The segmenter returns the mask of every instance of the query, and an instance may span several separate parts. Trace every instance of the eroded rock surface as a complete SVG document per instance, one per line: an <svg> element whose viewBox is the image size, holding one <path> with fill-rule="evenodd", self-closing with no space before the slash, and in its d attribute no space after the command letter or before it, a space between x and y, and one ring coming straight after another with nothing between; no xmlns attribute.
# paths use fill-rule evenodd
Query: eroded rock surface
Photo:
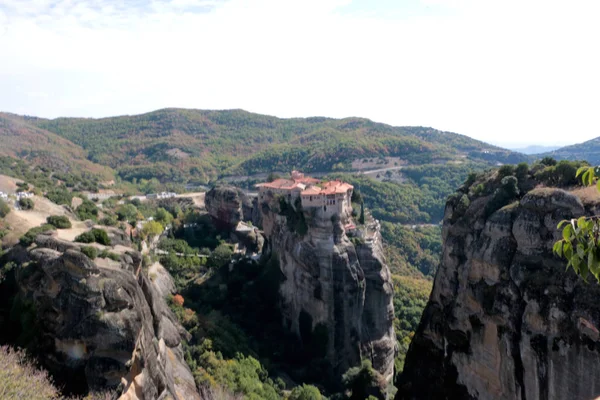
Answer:
<svg viewBox="0 0 600 400"><path fill-rule="evenodd" d="M487 217L484 212L491 196L467 199L455 195L446 206L443 230L443 251L432 294L407 355L397 399L592 399L600 395L600 345L598 329L600 325L600 286L594 283L587 284L571 271L565 271L565 262L552 255L552 244L561 237L556 225L560 220L590 214L592 206L583 204L575 195L559 189L535 189L524 196L520 201L504 207Z"/></svg>
<svg viewBox="0 0 600 400"><path fill-rule="evenodd" d="M214 188L206 193L205 201L205 205L208 212L218 225L224 228L230 229L234 229L240 221L250 221L258 224L256 218L259 213L255 208L252 198L246 195L241 189L228 185L222 185Z"/></svg>
<svg viewBox="0 0 600 400"><path fill-rule="evenodd" d="M181 340L186 333L179 325L160 294L142 270L140 254L132 251L122 255L119 262L106 259L91 260L79 251L79 245L57 239L53 237L41 235L36 241L37 246L28 252L29 263L17 269L16 276L21 304L30 304L35 310L38 333L38 349L42 355L42 364L58 377L60 382L66 382L78 391L116 389L123 399L200 399L191 372L184 361Z"/></svg>
<svg viewBox="0 0 600 400"><path fill-rule="evenodd" d="M338 379L351 367L359 365L363 358L371 359L374 368L390 383L392 379L396 346L393 324L393 289L391 275L384 258L378 224L374 220L370 221L370 230L365 240L351 239L347 234L352 216L344 214L338 217L324 216L322 208L316 207L303 211L307 229L305 233L296 231L288 225L287 217L277 214L278 199L266 199L260 206L267 250L278 259L283 278L280 288L281 306L285 326L305 342L311 334L318 332L321 341L326 334L325 358L331 363L331 373L334 380Z"/></svg>

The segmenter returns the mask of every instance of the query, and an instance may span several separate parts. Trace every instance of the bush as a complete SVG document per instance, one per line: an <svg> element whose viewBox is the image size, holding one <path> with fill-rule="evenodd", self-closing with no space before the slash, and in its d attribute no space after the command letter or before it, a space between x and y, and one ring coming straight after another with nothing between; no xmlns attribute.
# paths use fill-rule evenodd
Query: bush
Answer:
<svg viewBox="0 0 600 400"><path fill-rule="evenodd" d="M58 229L68 229L72 227L72 225L68 217L64 216L51 216L47 218L47 223L54 226Z"/></svg>
<svg viewBox="0 0 600 400"><path fill-rule="evenodd" d="M103 245L110 246L111 242L106 231L102 229L93 228L91 231L85 232L75 238L75 242L84 243L93 243L95 242Z"/></svg>
<svg viewBox="0 0 600 400"><path fill-rule="evenodd" d="M34 208L34 203L32 199L28 198L21 198L18 202L19 205L21 209L26 210L30 210Z"/></svg>
<svg viewBox="0 0 600 400"><path fill-rule="evenodd" d="M99 253L98 257L101 258L108 258L114 261L120 261L120 255L115 253L110 252L107 250L103 250L103 251Z"/></svg>
<svg viewBox="0 0 600 400"><path fill-rule="evenodd" d="M0 349L0 377L0 398L8 400L28 399L33 400L59 399L59 393L46 372L38 369L28 360L23 352L13 350L3 345Z"/></svg>
<svg viewBox="0 0 600 400"><path fill-rule="evenodd" d="M99 213L97 205L92 201L85 199L81 205L77 208L76 213L82 221L88 220L97 221L98 213Z"/></svg>
<svg viewBox="0 0 600 400"><path fill-rule="evenodd" d="M505 177L510 176L512 176L515 172L515 167L512 165L504 165L499 168L498 173L498 179L501 180Z"/></svg>
<svg viewBox="0 0 600 400"><path fill-rule="evenodd" d="M72 201L72 195L67 189L60 188L50 190L46 193L46 197L51 201L59 205L66 205L70 206Z"/></svg>
<svg viewBox="0 0 600 400"><path fill-rule="evenodd" d="M303 384L302 386L298 386L293 389L288 399L291 400L321 400L322 398L320 391L316 387L311 385Z"/></svg>
<svg viewBox="0 0 600 400"><path fill-rule="evenodd" d="M208 259L207 265L214 269L218 269L229 264L233 253L230 247L226 244L220 244L211 254Z"/></svg>
<svg viewBox="0 0 600 400"><path fill-rule="evenodd" d="M25 234L20 238L20 244L26 247L30 246L34 241L37 236L42 233L50 231L55 230L54 225L46 224L39 227L32 228Z"/></svg>
<svg viewBox="0 0 600 400"><path fill-rule="evenodd" d="M92 260L96 258L98 254L98 252L96 248L91 246L85 246L81 248L81 252L87 256L88 258L92 259Z"/></svg>
<svg viewBox="0 0 600 400"><path fill-rule="evenodd" d="M10 213L11 210L10 207L4 200L0 199L0 218L3 218Z"/></svg>

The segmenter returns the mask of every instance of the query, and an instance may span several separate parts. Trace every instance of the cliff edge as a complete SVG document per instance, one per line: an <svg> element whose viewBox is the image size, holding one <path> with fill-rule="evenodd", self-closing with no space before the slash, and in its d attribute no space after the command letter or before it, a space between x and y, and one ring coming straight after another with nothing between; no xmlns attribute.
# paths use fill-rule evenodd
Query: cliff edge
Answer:
<svg viewBox="0 0 600 400"><path fill-rule="evenodd" d="M591 399L600 395L600 332L600 286L595 283L586 283L571 271L565 271L566 262L552 255L552 244L561 237L556 225L560 220L597 213L597 193L591 201L587 188L573 191L539 187L519 196L514 177L512 183L505 178L495 192L482 193L483 184L464 187L450 198L446 206L442 233L443 241L442 260L436 276L433 291L407 355L403 375L399 378L397 399Z"/></svg>

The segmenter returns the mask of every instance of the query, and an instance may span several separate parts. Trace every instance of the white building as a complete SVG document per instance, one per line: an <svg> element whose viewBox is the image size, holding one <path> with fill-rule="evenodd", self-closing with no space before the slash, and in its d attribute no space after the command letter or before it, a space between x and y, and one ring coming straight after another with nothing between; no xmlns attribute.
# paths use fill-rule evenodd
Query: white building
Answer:
<svg viewBox="0 0 600 400"><path fill-rule="evenodd" d="M8 200L8 194L3 192L0 192L0 199L5 200L5 201Z"/></svg>
<svg viewBox="0 0 600 400"><path fill-rule="evenodd" d="M34 196L34 194L30 192L18 192L17 194L16 192L17 200L20 200L24 198L30 198Z"/></svg>

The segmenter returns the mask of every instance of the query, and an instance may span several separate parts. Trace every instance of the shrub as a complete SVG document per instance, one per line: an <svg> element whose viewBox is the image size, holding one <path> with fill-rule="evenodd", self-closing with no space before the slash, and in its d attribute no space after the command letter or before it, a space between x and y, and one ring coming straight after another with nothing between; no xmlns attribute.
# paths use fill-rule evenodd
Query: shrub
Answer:
<svg viewBox="0 0 600 400"><path fill-rule="evenodd" d="M47 223L54 226L58 229L68 229L72 227L72 225L68 217L64 216L51 216L47 218Z"/></svg>
<svg viewBox="0 0 600 400"><path fill-rule="evenodd" d="M75 242L84 243L93 243L95 242L103 245L110 246L111 242L106 231L102 229L93 228L91 231L85 232L75 238Z"/></svg>
<svg viewBox="0 0 600 400"><path fill-rule="evenodd" d="M500 167L498 171L498 179L501 180L505 177L510 176L512 176L515 172L515 167L512 165L507 164Z"/></svg>
<svg viewBox="0 0 600 400"><path fill-rule="evenodd" d="M28 198L21 198L18 202L19 205L21 209L26 210L30 210L34 208L34 203L32 199Z"/></svg>
<svg viewBox="0 0 600 400"><path fill-rule="evenodd" d="M92 259L92 260L96 258L98 254L98 252L96 248L91 246L85 246L81 248L81 252L87 256L88 258Z"/></svg>
<svg viewBox="0 0 600 400"><path fill-rule="evenodd" d="M96 204L92 201L85 199L81 205L77 208L76 213L81 220L88 220L97 221L98 214L99 212Z"/></svg>
<svg viewBox="0 0 600 400"><path fill-rule="evenodd" d="M10 213L11 210L10 207L4 200L0 199L0 218L3 218Z"/></svg>
<svg viewBox="0 0 600 400"><path fill-rule="evenodd" d="M303 384L302 386L298 386L293 389L288 399L291 400L321 400L322 398L320 391L316 387L311 385Z"/></svg>
<svg viewBox="0 0 600 400"><path fill-rule="evenodd" d="M72 201L72 194L67 190L63 188L58 188L50 190L46 193L46 197L51 201L59 205L66 205L70 206Z"/></svg>
<svg viewBox="0 0 600 400"><path fill-rule="evenodd" d="M211 254L208 259L207 265L214 269L218 269L229 264L233 253L230 247L226 244L220 244Z"/></svg>
<svg viewBox="0 0 600 400"><path fill-rule="evenodd" d="M3 345L0 349L0 377L0 398L9 400L26 399L36 400L59 399L59 393L46 372L38 369L28 360L23 352L13 350Z"/></svg>
<svg viewBox="0 0 600 400"><path fill-rule="evenodd" d="M99 253L98 257L101 258L108 258L114 261L120 261L120 255L115 253L110 252L107 250L103 250L103 251Z"/></svg>
<svg viewBox="0 0 600 400"><path fill-rule="evenodd" d="M107 216L103 218L102 218L100 222L100 224L107 226L116 226L118 222L117 218L114 216Z"/></svg>
<svg viewBox="0 0 600 400"><path fill-rule="evenodd" d="M34 241L37 236L42 233L50 231L55 230L54 225L46 224L39 227L32 228L25 234L20 238L20 244L26 247L30 246Z"/></svg>

